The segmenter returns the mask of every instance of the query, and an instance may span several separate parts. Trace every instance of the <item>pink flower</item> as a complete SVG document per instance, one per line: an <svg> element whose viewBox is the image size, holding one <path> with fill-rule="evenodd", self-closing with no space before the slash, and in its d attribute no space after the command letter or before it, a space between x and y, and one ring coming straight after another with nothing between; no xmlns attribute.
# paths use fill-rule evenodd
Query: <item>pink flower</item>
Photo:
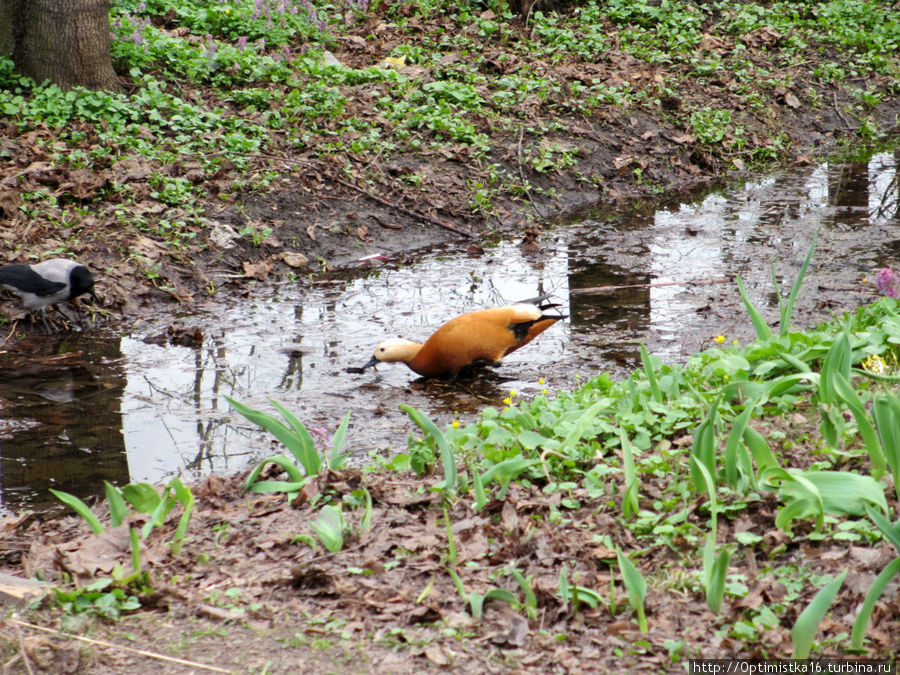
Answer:
<svg viewBox="0 0 900 675"><path fill-rule="evenodd" d="M890 268L881 268L877 273L876 278L877 287L879 291L888 297L896 299L900 294L900 276Z"/></svg>

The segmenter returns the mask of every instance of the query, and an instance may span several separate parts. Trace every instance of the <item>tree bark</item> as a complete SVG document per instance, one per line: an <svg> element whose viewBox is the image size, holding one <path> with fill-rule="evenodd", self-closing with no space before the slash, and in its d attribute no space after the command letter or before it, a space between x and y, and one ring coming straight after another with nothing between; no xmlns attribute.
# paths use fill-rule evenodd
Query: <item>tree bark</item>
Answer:
<svg viewBox="0 0 900 675"><path fill-rule="evenodd" d="M121 84L112 66L110 49L109 0L0 0L0 54L11 56L18 72L40 82L49 80L66 89L78 86L94 89L120 90Z"/></svg>

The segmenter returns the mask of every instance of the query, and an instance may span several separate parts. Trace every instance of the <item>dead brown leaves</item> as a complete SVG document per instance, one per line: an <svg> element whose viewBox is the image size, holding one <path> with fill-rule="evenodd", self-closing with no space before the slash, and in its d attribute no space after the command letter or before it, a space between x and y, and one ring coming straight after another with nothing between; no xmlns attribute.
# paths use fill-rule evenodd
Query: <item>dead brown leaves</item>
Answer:
<svg viewBox="0 0 900 675"><path fill-rule="evenodd" d="M318 477L291 507L282 496L247 495L242 492L243 475L225 479L214 476L195 488L196 506L183 556L172 561L167 544L173 524L154 532L142 550L142 561L171 616L251 620L260 626L275 625L287 616L341 617L348 640L400 641L408 665L425 662L433 666L473 667L491 657L517 663L525 671L611 672L634 666L668 668L668 641L687 640L686 650L716 657L746 656L756 651L753 641L717 636L717 630L763 607L787 603L799 612L817 590L811 586L798 593L761 568L750 548L731 563L749 589L745 596L728 600L722 617L710 615L697 584L683 583L700 570L682 567L697 548L686 540L671 539L682 551L639 539L620 523L618 509L575 489L565 495L582 503L581 508L563 509L559 493L547 495L535 487L512 484L505 499L476 512L466 498L446 504L457 554L453 564L440 493L428 489L435 479L347 470ZM784 565L799 556L820 574L853 567L833 623L823 627L824 636L846 631L873 576L890 556L887 547L859 547L837 542L805 540L801 546L770 527L775 513L768 502L762 502L719 526L723 538L730 529L774 536L755 550L775 556L765 567ZM56 580L63 571L83 584L130 560L127 536L119 527L93 537L79 520L69 519L26 526L32 547L8 571ZM488 601L482 622L475 620L447 570L456 570L467 594L503 587L521 599L522 591L508 571L513 567L528 579L537 599L538 618L529 621L524 609ZM342 551L335 553L294 540L308 533L324 497L333 503L343 502L348 529ZM609 544L628 552L648 582L647 611L651 632L640 636L615 564L615 551ZM565 566L570 583L593 589L605 599L596 610L583 605L577 613L559 598L560 572ZM877 653L896 646L896 618L887 617L886 608L875 611L880 632L872 638ZM360 530L361 509L349 506L349 494L364 484L373 498L372 528ZM790 652L789 624L763 635L769 654ZM688 517L702 527L707 515L694 504ZM227 589L239 589L240 603L220 602ZM648 646L634 653L636 640ZM608 610L614 597L617 613Z"/></svg>

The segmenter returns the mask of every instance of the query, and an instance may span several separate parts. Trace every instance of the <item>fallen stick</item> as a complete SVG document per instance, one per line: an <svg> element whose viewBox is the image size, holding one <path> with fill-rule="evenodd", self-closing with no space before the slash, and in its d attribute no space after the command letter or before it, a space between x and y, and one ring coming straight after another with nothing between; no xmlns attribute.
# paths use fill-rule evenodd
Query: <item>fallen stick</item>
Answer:
<svg viewBox="0 0 900 675"><path fill-rule="evenodd" d="M473 234L459 229L447 223L445 223L423 213L417 212L399 205L393 203L360 187L337 178L333 178L336 182L346 187L356 191L369 198L380 203L389 208L400 212L415 219L420 219L450 231L469 238L476 238Z"/></svg>
<svg viewBox="0 0 900 675"><path fill-rule="evenodd" d="M705 285L730 282L732 278L718 278L712 279L688 281L653 282L649 283L601 286L578 289L570 289L569 294L574 295L600 293L617 290L637 288L643 288L673 286L682 285L686 286L695 285Z"/></svg>
<svg viewBox="0 0 900 675"><path fill-rule="evenodd" d="M62 632L52 629L11 618L5 619L15 625L49 633L64 638L79 640L97 646L116 649L151 658L189 666L219 673L230 673L231 671L213 666L187 660L116 644L110 642L102 641Z"/></svg>
<svg viewBox="0 0 900 675"><path fill-rule="evenodd" d="M438 220L427 215L393 203L386 199L374 194L363 188L335 177L336 182L348 188L356 191L380 203L389 208L400 212L415 219L420 219L465 237L474 239L475 235ZM249 157L256 157L273 159L290 164L308 166L314 166L314 163L307 160L291 158L265 153L241 153L235 152L231 154ZM224 156L224 153L206 153L211 155ZM333 197L333 195L318 195L322 197Z"/></svg>

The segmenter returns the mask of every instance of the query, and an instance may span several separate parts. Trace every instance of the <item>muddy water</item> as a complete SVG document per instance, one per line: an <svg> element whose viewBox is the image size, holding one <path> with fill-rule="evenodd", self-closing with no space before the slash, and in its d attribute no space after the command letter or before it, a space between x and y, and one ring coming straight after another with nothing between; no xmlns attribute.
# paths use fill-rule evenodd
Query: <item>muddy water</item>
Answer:
<svg viewBox="0 0 900 675"><path fill-rule="evenodd" d="M899 245L897 157L881 153L864 162L807 167L698 197L695 201L630 212L606 208L548 231L536 252L515 242L499 242L475 257L450 248L435 250L408 265L385 263L350 280L310 286L296 283L251 288L246 298L221 298L184 314L147 321L127 335L104 331L33 340L33 356L0 369L0 479L3 510L47 505L47 488L54 487L84 496L102 490L102 481L162 481L176 474L191 480L210 472L236 471L276 450L269 437L229 410L223 395L269 411L268 397L281 401L321 436L332 432L348 409L352 414L346 447L363 460L371 450L403 450L411 426L396 408L402 401L422 408L438 420L469 419L485 405L501 405L511 388L527 399L545 386L554 392L605 370L620 376L636 366L640 341L666 361L677 362L692 352L713 345L716 336L745 341L754 336L731 277L740 273L753 300L774 323L778 305L768 268L771 259L779 282L788 289L817 231L818 249L795 311L794 325L807 326L875 298L874 270L895 260ZM570 317L481 377L453 382L422 382L402 365L382 366L363 375L348 375L344 368L366 362L375 343L387 335L422 339L444 321L464 311L531 297L551 292ZM166 339L169 328L199 335L197 341ZM70 354L48 365L44 355ZM612 291L591 292L592 287L625 286Z"/></svg>

